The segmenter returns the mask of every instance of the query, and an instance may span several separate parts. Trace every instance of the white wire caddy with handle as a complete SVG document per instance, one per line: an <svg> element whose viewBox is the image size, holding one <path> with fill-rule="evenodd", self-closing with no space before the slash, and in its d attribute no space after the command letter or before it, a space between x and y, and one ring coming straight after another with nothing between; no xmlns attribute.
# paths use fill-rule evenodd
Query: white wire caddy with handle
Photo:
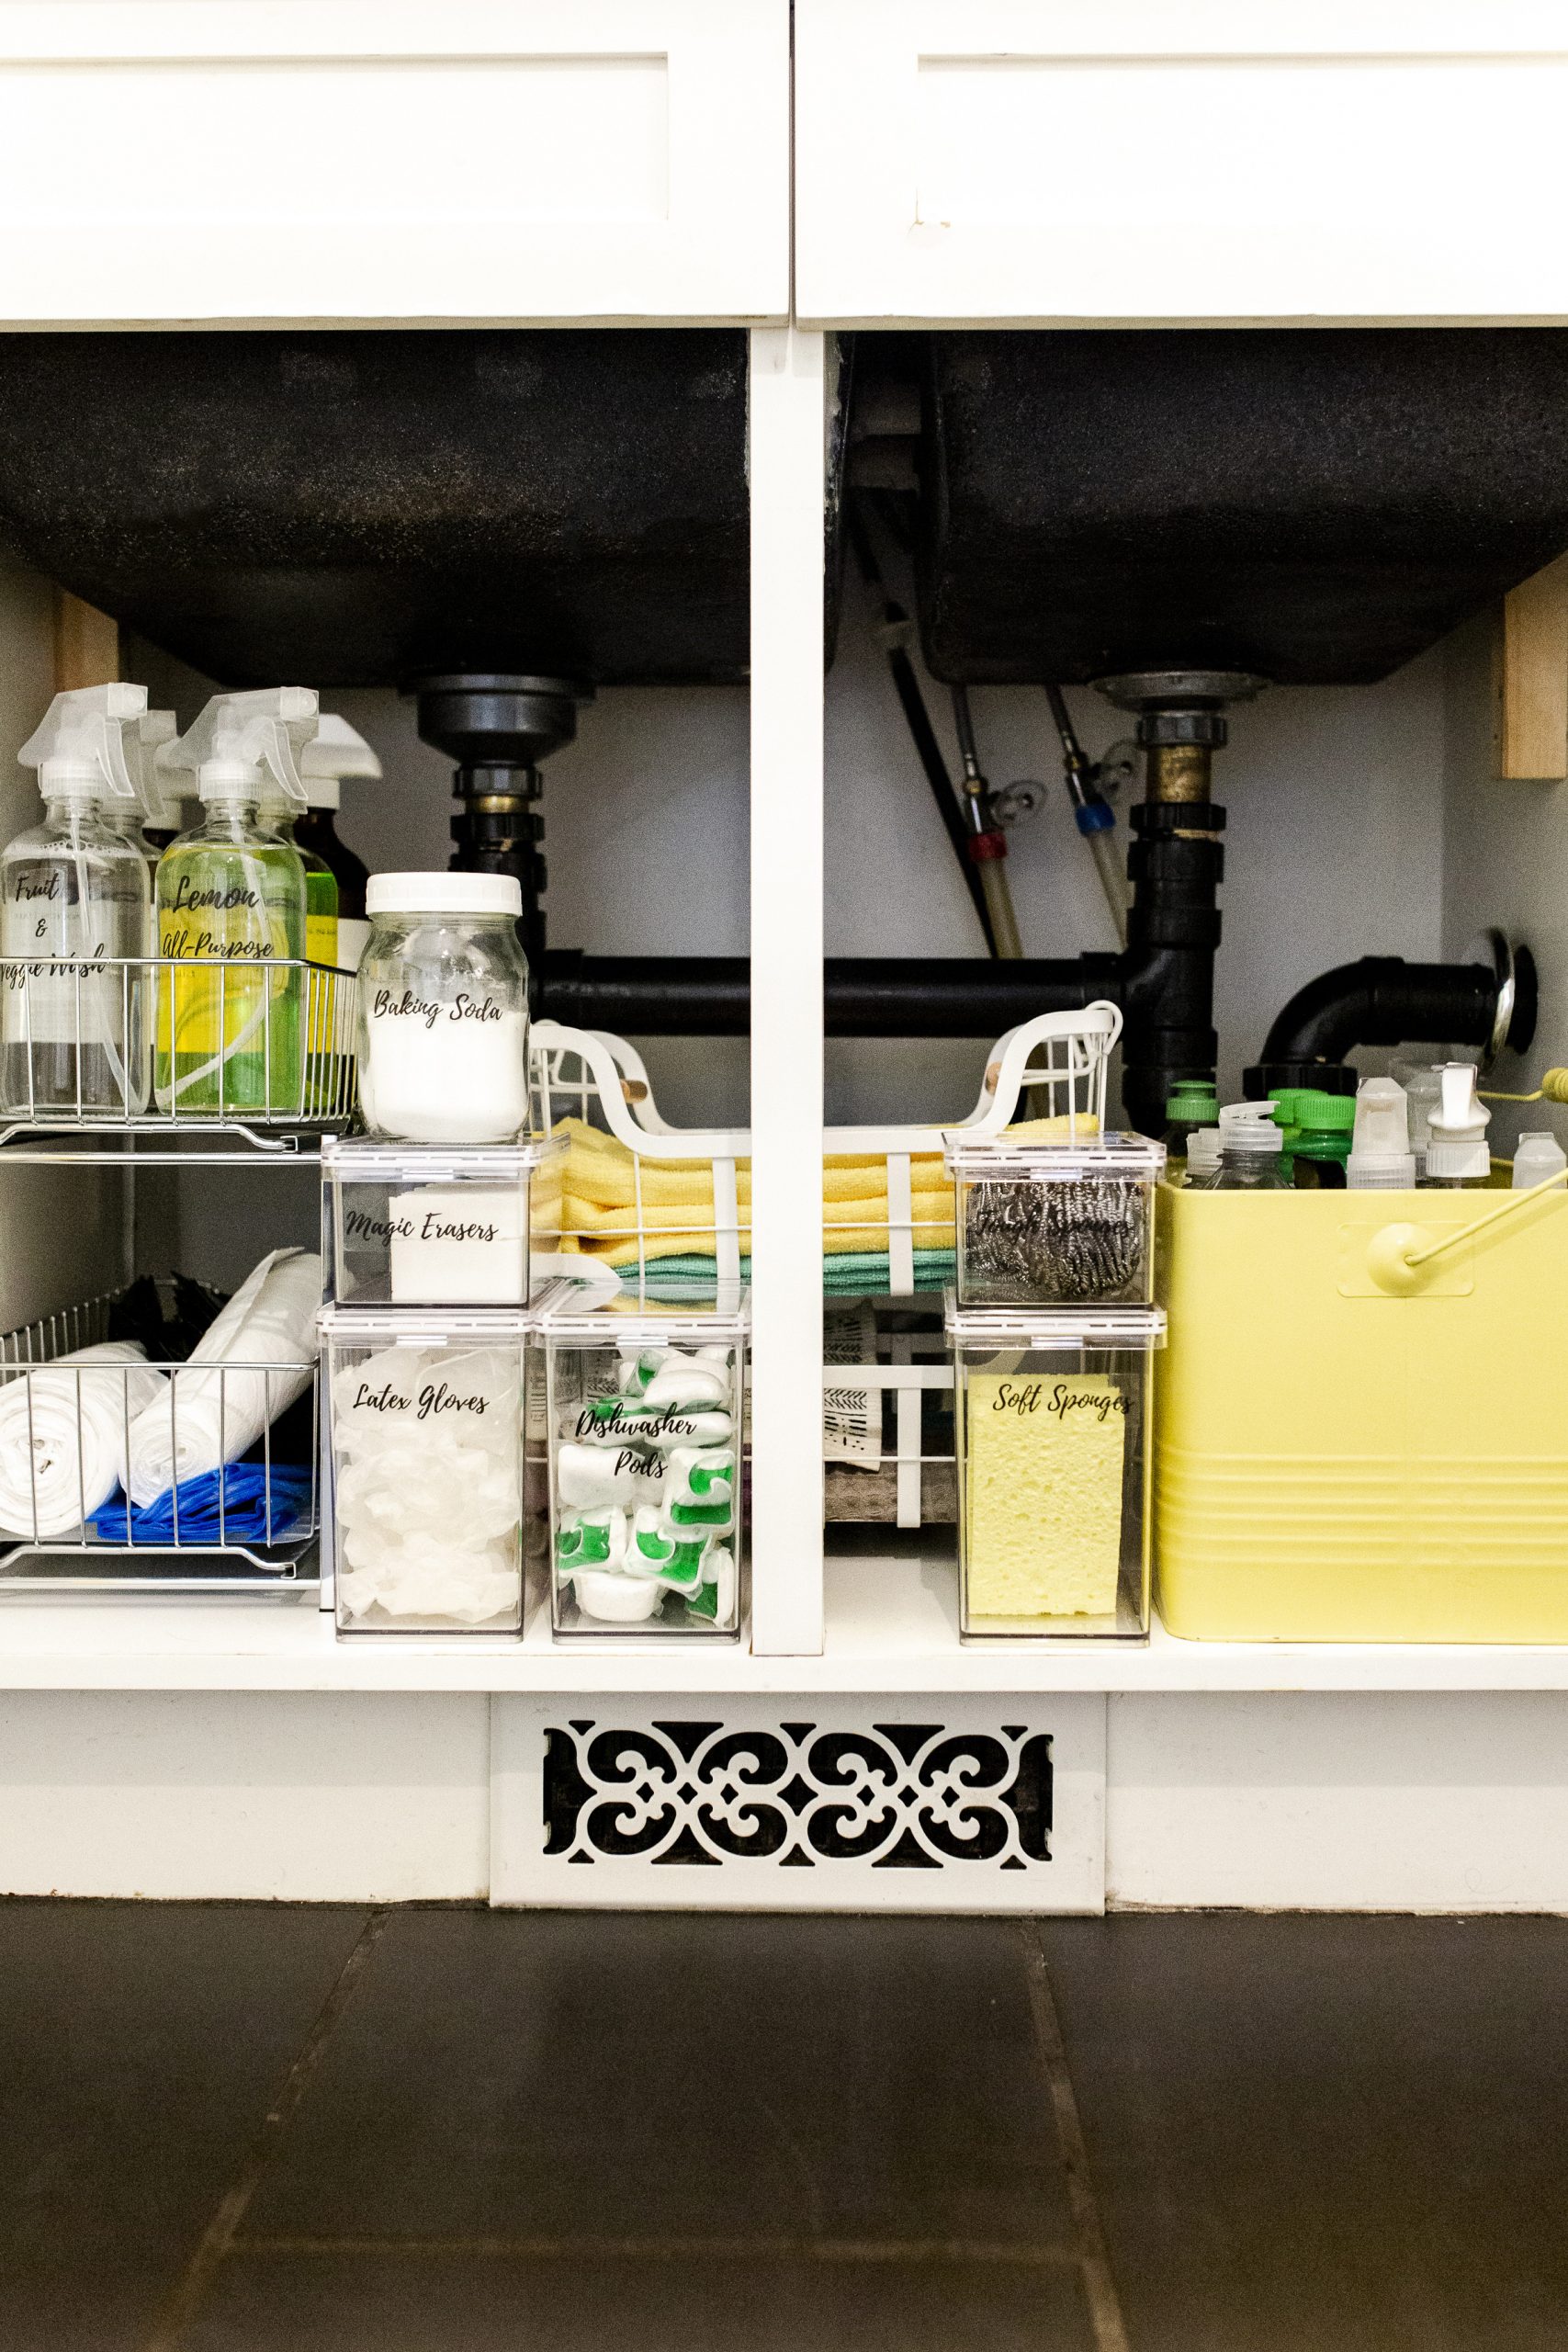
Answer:
<svg viewBox="0 0 1568 2352"><path fill-rule="evenodd" d="M139 1358L70 1364L61 1360L105 1340L124 1291L114 1291L58 1310L0 1337L0 1445L9 1449L0 1483L0 1598L114 1594L284 1598L314 1589L320 1521L320 1387L317 1363L240 1361L196 1362ZM131 1376L151 1374L165 1380L171 1461L179 1461L182 1381L196 1381L209 1397L216 1382L219 1452L225 1452L230 1380L261 1378L269 1407L274 1385L305 1384L296 1401L298 1445L286 1463L271 1417L256 1442L262 1487L259 1514L230 1505L226 1476L215 1485L216 1526L187 1510L183 1527L177 1489L171 1492L168 1539L152 1541L133 1531L119 1479L104 1496L103 1449L117 1449L120 1468L130 1454ZM39 1451L58 1441L64 1420L65 1509L40 1491ZM106 1532L100 1514L114 1510L119 1529ZM17 1450L26 1454L21 1477L14 1476ZM287 1487L275 1469L297 1474Z"/></svg>
<svg viewBox="0 0 1568 2352"><path fill-rule="evenodd" d="M311 1159L320 1134L346 1132L356 1120L356 977L352 972L296 958L238 960L149 956L127 958L0 958L0 1153L28 1161L118 1162L128 1148L147 1161L221 1162L256 1153L288 1159ZM183 1024L214 1042L182 1070L174 1056Z"/></svg>
<svg viewBox="0 0 1568 2352"><path fill-rule="evenodd" d="M942 1289L952 1277L955 1239L952 1186L940 1208L917 1214L917 1162L940 1161L951 1146L998 1139L1019 1114L1064 1120L1068 1139L1104 1134L1110 1059L1123 1025L1119 1007L1102 1001L1077 1012L1042 1014L1003 1035L987 1054L979 1097L964 1120L942 1125L864 1125L823 1130L824 1161L864 1162L869 1192L835 1218L833 1202L824 1205L825 1267L852 1253L880 1261L882 1251L851 1252L846 1245L886 1233L886 1273L859 1294L873 1308L873 1329L871 1345L859 1359L822 1363L823 1385L840 1409L860 1398L869 1442L859 1456L867 1469L892 1470L894 1523L908 1530L922 1525L926 1498L952 1487L953 1457L922 1433L924 1391L952 1397L953 1367L941 1326ZM536 1261L536 1272L557 1272L656 1295L661 1266L680 1258L679 1242L697 1236L710 1242L716 1281L739 1282L747 1274L751 1216L740 1204L741 1166L751 1150L748 1130L676 1130L659 1114L643 1060L626 1040L541 1020L530 1038L538 1125L547 1134L564 1114L598 1127L630 1155L630 1198L609 1221L595 1221L592 1236L625 1262L611 1269L604 1255L573 1254ZM711 1168L712 1201L660 1199L664 1175L696 1177ZM846 1307L858 1294L834 1288L828 1304ZM883 1398L891 1397L890 1429L884 1429Z"/></svg>

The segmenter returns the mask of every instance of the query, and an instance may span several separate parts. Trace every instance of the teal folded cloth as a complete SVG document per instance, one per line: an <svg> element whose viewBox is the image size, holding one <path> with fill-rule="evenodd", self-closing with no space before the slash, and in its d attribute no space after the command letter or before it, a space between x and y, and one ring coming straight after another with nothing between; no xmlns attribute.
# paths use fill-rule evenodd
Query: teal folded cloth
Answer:
<svg viewBox="0 0 1568 2352"><path fill-rule="evenodd" d="M890 1270L888 1252L836 1253L824 1260L824 1290L826 1295L889 1295ZM955 1276L955 1254L953 1250L918 1250L912 1252L915 1292L941 1291Z"/></svg>
<svg viewBox="0 0 1568 2352"><path fill-rule="evenodd" d="M712 1285L716 1278L716 1262L712 1254L649 1253L645 1261L647 1279L663 1282L694 1282ZM638 1265L634 1261L615 1270L624 1287L636 1290L638 1279ZM750 1256L742 1256L739 1261L740 1280L750 1282L751 1262Z"/></svg>
<svg viewBox="0 0 1568 2352"><path fill-rule="evenodd" d="M890 1268L887 1251L832 1253L824 1257L823 1287L826 1295L889 1295ZM649 1281L713 1281L715 1262L711 1256L686 1254L650 1255L645 1263ZM950 1250L915 1250L913 1255L914 1289L918 1292L940 1292L955 1278L955 1253ZM638 1274L635 1265L621 1269L623 1283L635 1289ZM744 1256L740 1261L741 1280L750 1280L751 1260Z"/></svg>

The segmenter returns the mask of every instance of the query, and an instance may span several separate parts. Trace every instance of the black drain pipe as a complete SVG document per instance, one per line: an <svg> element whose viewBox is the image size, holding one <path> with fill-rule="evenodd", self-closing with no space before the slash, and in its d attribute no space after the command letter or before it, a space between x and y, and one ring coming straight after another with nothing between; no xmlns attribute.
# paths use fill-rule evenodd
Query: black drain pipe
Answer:
<svg viewBox="0 0 1568 2352"><path fill-rule="evenodd" d="M1397 958L1367 957L1320 975L1299 990L1275 1020L1265 1041L1261 1061L1245 1073L1247 1097L1259 1100L1276 1087L1316 1087L1333 1092L1354 1093L1357 1075L1344 1057L1358 1046L1425 1044L1480 1046L1489 1057L1505 1046L1517 1052L1528 1051L1536 1025L1538 994L1534 962L1527 947L1510 948L1496 933L1488 938L1491 961L1415 965Z"/></svg>
<svg viewBox="0 0 1568 2352"><path fill-rule="evenodd" d="M1118 1003L1124 1014L1122 1095L1129 1125L1156 1137L1164 1131L1167 1097L1182 1080L1213 1077L1217 1043L1213 1024L1213 964L1221 931L1216 892L1223 876L1224 810L1207 798L1208 751L1224 738L1224 719L1206 708L1193 718L1140 718L1140 735L1151 747L1150 798L1131 812L1135 837L1128 860L1134 888L1124 951L1065 959L949 960L829 958L825 967L826 1028L829 1035L976 1038L987 1041L1043 1012L1077 1010L1100 998ZM749 970L744 959L572 958L550 952L545 957L536 1009L570 1025L637 1034L745 1034L749 1024ZM1179 738L1174 753L1164 743L1174 724Z"/></svg>
<svg viewBox="0 0 1568 2352"><path fill-rule="evenodd" d="M825 966L826 1025L829 1035L972 1039L986 1042L1041 1012L1078 1009L1098 999L1117 1002L1125 1014L1123 1090L1129 1121L1146 1133L1163 1128L1164 1092L1213 1033L1200 1017L1209 1002L1201 949L1147 942L1122 954L993 963L960 959L831 958ZM1510 1006L1496 971L1483 964L1418 965L1371 957L1323 976L1294 998L1270 1030L1263 1062L1247 1072L1246 1091L1255 1099L1285 1083L1353 1092L1357 1076L1339 1057L1358 1046L1448 1042L1528 1050L1535 1026L1535 979L1528 950L1517 950ZM750 969L747 958L601 957L552 949L544 957L536 1009L567 1024L636 1035L745 1035L750 1026Z"/></svg>
<svg viewBox="0 0 1568 2352"><path fill-rule="evenodd" d="M1101 953L1078 958L985 962L964 959L829 958L825 967L826 1028L833 1036L970 1038L987 1041L1043 1012L1075 1010L1100 997L1121 1002L1124 980L1120 956ZM750 1027L750 969L747 958L608 957L547 950L535 1009L566 1024L640 1035L744 1035Z"/></svg>

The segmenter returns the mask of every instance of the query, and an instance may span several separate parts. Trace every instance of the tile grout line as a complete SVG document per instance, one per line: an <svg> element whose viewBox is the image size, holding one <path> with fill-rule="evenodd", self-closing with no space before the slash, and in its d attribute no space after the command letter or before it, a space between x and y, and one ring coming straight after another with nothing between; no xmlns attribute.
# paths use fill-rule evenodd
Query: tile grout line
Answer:
<svg viewBox="0 0 1568 2352"><path fill-rule="evenodd" d="M386 1906L370 1910L346 1960L282 2079L236 2178L220 2202L183 2272L139 2347L139 2352L177 2352L237 2238L242 2222L320 2064L331 2038L353 1996L391 1915Z"/></svg>
<svg viewBox="0 0 1568 2352"><path fill-rule="evenodd" d="M1047 2081L1066 2175L1071 2213L1096 2352L1132 2352L1111 2266L1104 2226L1095 2189L1039 1925L1028 1919L1018 1922L1036 2043Z"/></svg>
<svg viewBox="0 0 1568 2352"><path fill-rule="evenodd" d="M437 2260L459 2257L525 2263L556 2260L711 2260L804 2259L827 2265L940 2264L1077 2269L1082 2260L1077 2246L1023 2245L973 2240L862 2240L777 2235L634 2237L469 2236L392 2238L275 2234L233 2239L231 2250L252 2256L289 2258Z"/></svg>

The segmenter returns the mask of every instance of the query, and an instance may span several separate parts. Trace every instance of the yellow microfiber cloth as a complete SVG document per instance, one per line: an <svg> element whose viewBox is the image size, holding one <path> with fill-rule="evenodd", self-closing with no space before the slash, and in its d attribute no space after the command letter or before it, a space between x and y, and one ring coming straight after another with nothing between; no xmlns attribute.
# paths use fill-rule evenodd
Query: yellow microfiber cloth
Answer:
<svg viewBox="0 0 1568 2352"><path fill-rule="evenodd" d="M1055 1143L1088 1142L1097 1140L1100 1133L1099 1119L1094 1114L1080 1113L1072 1120L1066 1114L1016 1123L1003 1131L1006 1141L1022 1143Z"/></svg>
<svg viewBox="0 0 1568 2352"><path fill-rule="evenodd" d="M558 1122L554 1133L566 1138L568 1148L560 1200L561 1249L566 1254L590 1254L616 1268L637 1263L640 1255L716 1255L713 1169L708 1161L639 1161L619 1140L573 1117ZM750 1163L740 1162L737 1170L738 1206L742 1213L750 1207ZM743 1255L750 1250L750 1222L741 1215L739 1246ZM639 1197L643 1242L640 1251L637 1235Z"/></svg>
<svg viewBox="0 0 1568 2352"><path fill-rule="evenodd" d="M1120 1564L1126 1399L1111 1380L1098 1374L1062 1376L975 1372L966 1389L967 1595L971 1617L1030 1618L1115 1612Z"/></svg>
<svg viewBox="0 0 1568 2352"><path fill-rule="evenodd" d="M575 1117L560 1120L553 1132L569 1145L558 1191L559 1247L565 1253L588 1252L618 1268L638 1261L638 1203L640 1199L644 1255L714 1255L714 1185L711 1163L637 1159L618 1139ZM887 1177L885 1154L827 1155L823 1162L824 1250L829 1256L886 1251L889 1247ZM940 1154L924 1152L910 1159L911 1241L915 1250L950 1250L953 1247L954 1196ZM737 1161L736 1186L741 1254L750 1253L750 1161ZM1020 1140L1066 1140L1067 1120L1029 1122L1008 1132ZM1078 1119L1079 1136L1095 1132L1093 1120Z"/></svg>
<svg viewBox="0 0 1568 2352"><path fill-rule="evenodd" d="M823 1159L823 1195L825 1203L879 1196L886 1201L886 1157L852 1159L833 1154ZM945 1174L941 1155L915 1155L910 1161L911 1188L915 1191L944 1193L951 1201L953 1191L952 1182Z"/></svg>

